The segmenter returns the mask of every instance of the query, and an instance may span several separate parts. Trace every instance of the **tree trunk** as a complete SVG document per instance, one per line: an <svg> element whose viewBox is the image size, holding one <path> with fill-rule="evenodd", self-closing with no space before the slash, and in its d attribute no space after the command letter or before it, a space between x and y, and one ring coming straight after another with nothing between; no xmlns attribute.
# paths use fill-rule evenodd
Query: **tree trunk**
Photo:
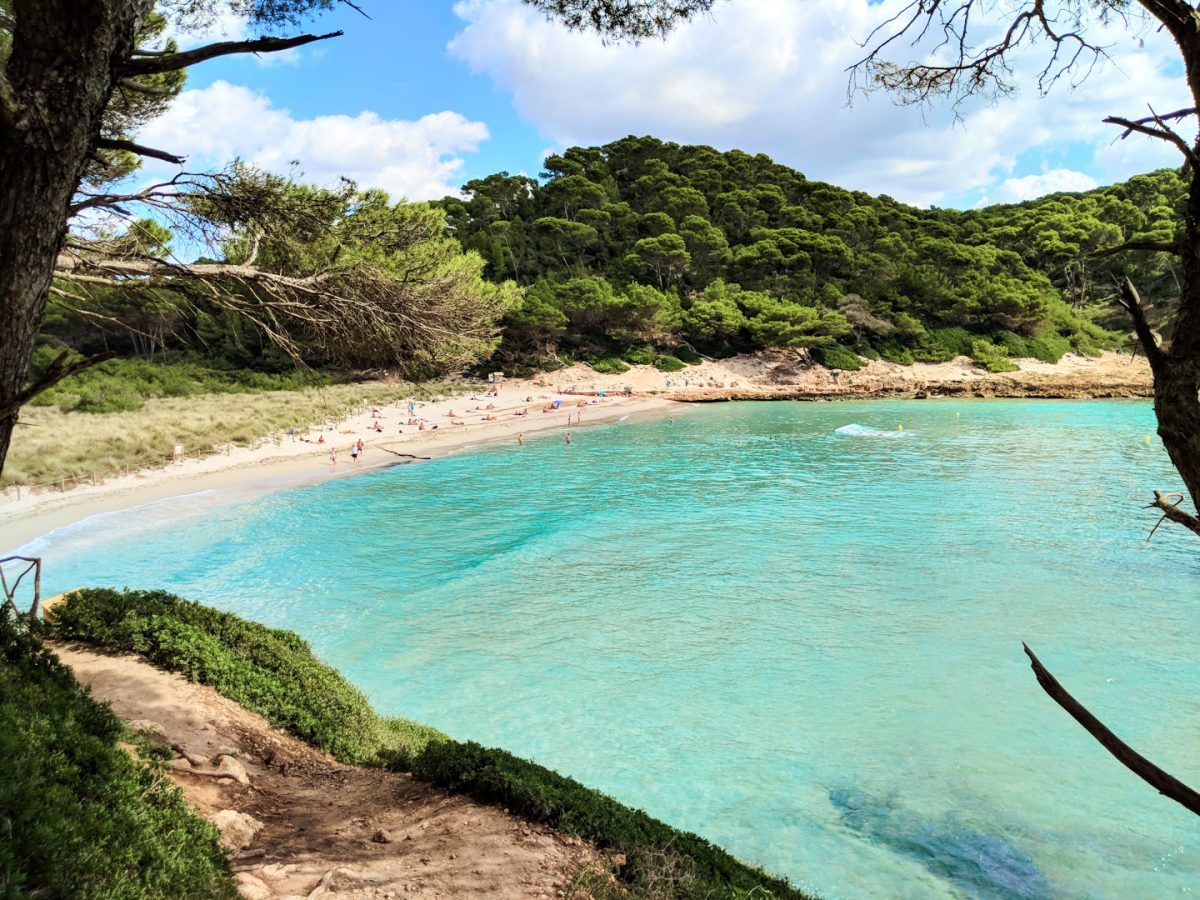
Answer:
<svg viewBox="0 0 1200 900"><path fill-rule="evenodd" d="M0 415L0 473L7 454L19 410L8 409L23 387L34 342L41 324L55 260L62 244L69 205L99 130L101 116L111 96L115 66L129 57L137 25L148 12L151 0L17 0L12 51L6 70L14 105L0 119L0 410L9 410Z"/></svg>

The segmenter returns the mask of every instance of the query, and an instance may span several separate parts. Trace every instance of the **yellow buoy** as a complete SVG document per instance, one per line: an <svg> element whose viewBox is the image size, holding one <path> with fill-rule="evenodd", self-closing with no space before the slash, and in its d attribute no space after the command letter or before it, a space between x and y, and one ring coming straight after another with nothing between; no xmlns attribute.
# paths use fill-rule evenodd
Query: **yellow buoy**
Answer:
<svg viewBox="0 0 1200 900"><path fill-rule="evenodd" d="M898 425L898 430L901 431L903 431L904 426L901 424Z"/></svg>
<svg viewBox="0 0 1200 900"><path fill-rule="evenodd" d="M955 413L956 418L960 417L961 415L960 411Z"/></svg>
<svg viewBox="0 0 1200 900"><path fill-rule="evenodd" d="M1145 439L1145 443L1150 445L1151 441L1151 436L1146 434Z"/></svg>

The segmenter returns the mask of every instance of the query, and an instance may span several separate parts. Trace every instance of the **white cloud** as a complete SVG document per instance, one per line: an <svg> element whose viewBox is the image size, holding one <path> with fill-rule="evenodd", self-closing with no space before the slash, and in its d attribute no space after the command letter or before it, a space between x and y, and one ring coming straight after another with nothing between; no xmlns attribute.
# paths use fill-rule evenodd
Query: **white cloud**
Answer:
<svg viewBox="0 0 1200 900"><path fill-rule="evenodd" d="M990 198L990 202L1006 203L1011 202L1020 202L1059 192L1081 192L1090 190L1098 186L1097 180L1086 173L1064 168L1056 168L1043 173L1006 179L996 189Z"/></svg>
<svg viewBox="0 0 1200 900"><path fill-rule="evenodd" d="M221 80L204 89L184 91L163 116L149 124L138 137L142 143L187 156L189 170L220 167L236 156L275 172L287 173L295 160L303 171L305 181L332 186L341 175L354 179L362 187L383 187L395 199L430 200L457 192L465 164L460 154L474 152L489 135L486 125L451 111L432 113L414 121L384 119L372 111L295 120L288 110L275 107L266 95Z"/></svg>
<svg viewBox="0 0 1200 900"><path fill-rule="evenodd" d="M466 25L449 45L449 53L512 94L517 112L557 145L604 143L630 133L765 153L816 178L925 205L993 188L1021 171L1046 168L1037 157L1053 155L1053 165L1062 165L1065 148L1087 157L1085 166L1072 157L1070 164L1111 180L1163 164L1163 149L1134 139L1109 148L1115 130L1101 122L1106 114L1142 115L1147 101L1171 110L1187 103L1174 46L1163 35L1100 34L1115 62L1101 68L1074 90L1064 82L1042 99L1033 85L1045 49L1013 58L1024 92L993 104L973 103L960 123L949 109L899 108L885 96L858 97L846 107L847 68L863 54L857 43L905 0L872 4L865 0L741 0L717 6L712 15L680 29L665 41L606 45L592 35L567 32L517 0L463 0L454 9ZM907 46L895 45L901 59Z"/></svg>

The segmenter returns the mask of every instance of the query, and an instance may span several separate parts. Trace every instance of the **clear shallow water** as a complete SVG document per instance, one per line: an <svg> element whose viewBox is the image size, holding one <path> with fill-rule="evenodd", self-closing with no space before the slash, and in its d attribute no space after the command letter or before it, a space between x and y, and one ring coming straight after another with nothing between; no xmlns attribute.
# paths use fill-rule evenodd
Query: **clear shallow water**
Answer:
<svg viewBox="0 0 1200 900"><path fill-rule="evenodd" d="M238 502L212 492L91 520L34 543L48 562L44 587L49 593L83 584L158 586L297 632L368 693L377 708L525 755L717 842L828 897L1167 897L1200 890L1196 819L1122 769L1039 690L1020 649L1025 639L1067 686L1131 744L1186 781L1200 782L1200 558L1195 541L1166 526L1147 544L1154 516L1140 509L1151 488L1173 489L1179 482L1158 444L1148 403L986 402L714 404L662 421L584 429L567 448L557 435Z"/></svg>

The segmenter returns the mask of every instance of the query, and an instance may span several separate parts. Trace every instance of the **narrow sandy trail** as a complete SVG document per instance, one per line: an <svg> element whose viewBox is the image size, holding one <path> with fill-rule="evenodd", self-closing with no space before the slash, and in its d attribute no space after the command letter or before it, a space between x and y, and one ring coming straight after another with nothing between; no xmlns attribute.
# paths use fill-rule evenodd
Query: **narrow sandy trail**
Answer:
<svg viewBox="0 0 1200 900"><path fill-rule="evenodd" d="M169 762L169 774L203 815L218 824L245 897L432 898L455 897L558 898L581 866L598 864L599 854L582 842L476 802L387 771L342 765L211 690L128 655L103 655L78 646L55 645L53 649L97 699L111 703L116 713L129 722L160 725L163 740L178 749L179 757Z"/></svg>

